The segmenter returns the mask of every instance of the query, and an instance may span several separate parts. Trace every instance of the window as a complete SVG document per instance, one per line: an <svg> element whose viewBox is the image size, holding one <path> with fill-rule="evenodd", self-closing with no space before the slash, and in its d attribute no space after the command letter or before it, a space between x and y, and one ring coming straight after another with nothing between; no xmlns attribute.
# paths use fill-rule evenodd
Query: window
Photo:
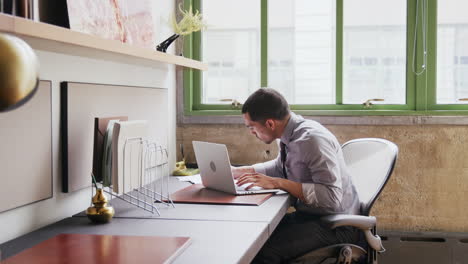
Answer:
<svg viewBox="0 0 468 264"><path fill-rule="evenodd" d="M201 95L203 104L220 104L222 100L229 99L245 100L252 91L258 89L260 81L260 19L258 19L260 12L260 0L238 0L234 1L222 0L203 0L203 11L204 19L209 22L209 27L202 33L202 61L208 64L210 70L202 73L202 91Z"/></svg>
<svg viewBox="0 0 468 264"><path fill-rule="evenodd" d="M462 13L468 5L465 0L412 0L293 0L289 1L273 0L185 0L186 7L192 4L201 11L209 26L207 30L187 39L187 44L192 50L192 58L199 59L208 64L209 70L203 73L193 70L187 70L185 81L186 93L186 114L236 114L240 111L231 105L232 100L242 102L256 89L267 86L279 90L287 99L293 110L309 114L367 115L454 114L453 112L439 110L461 110L456 113L464 114L468 103L468 17ZM370 107L364 103L373 98Z"/></svg>
<svg viewBox="0 0 468 264"><path fill-rule="evenodd" d="M437 104L467 104L463 99L468 99L468 18L465 11L468 6L468 2L463 0L446 0L439 1L437 11L437 80Z"/></svg>
<svg viewBox="0 0 468 264"><path fill-rule="evenodd" d="M344 0L343 18L343 104L359 104L369 99L374 98L385 99L381 102L377 101L376 104L406 104L406 0L378 1Z"/></svg>
<svg viewBox="0 0 468 264"><path fill-rule="evenodd" d="M334 104L336 99L335 84L335 46L336 24L335 5L333 1L325 0L312 1L308 0L298 0L286 2L282 0L268 0L268 65L267 69L268 77L267 85L280 91L286 98L290 104Z"/></svg>

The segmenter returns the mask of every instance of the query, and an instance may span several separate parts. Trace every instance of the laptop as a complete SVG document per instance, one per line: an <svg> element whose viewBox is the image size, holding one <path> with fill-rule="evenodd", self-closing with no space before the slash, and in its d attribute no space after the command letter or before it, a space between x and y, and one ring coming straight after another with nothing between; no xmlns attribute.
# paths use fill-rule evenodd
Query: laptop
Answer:
<svg viewBox="0 0 468 264"><path fill-rule="evenodd" d="M203 185L207 188L224 192L236 195L256 194L265 193L275 193L281 190L277 189L265 189L255 186L248 190L244 189L252 183L245 184L238 187L232 175L230 161L226 145L197 141L193 141L193 146Z"/></svg>

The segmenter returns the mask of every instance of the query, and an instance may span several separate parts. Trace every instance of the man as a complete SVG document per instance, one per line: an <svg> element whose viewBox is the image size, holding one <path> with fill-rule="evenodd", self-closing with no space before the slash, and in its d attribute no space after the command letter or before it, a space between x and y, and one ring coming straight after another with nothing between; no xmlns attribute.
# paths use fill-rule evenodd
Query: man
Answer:
<svg viewBox="0 0 468 264"><path fill-rule="evenodd" d="M356 191L346 167L340 145L333 134L317 122L310 120L306 120L290 111L288 104L282 95L273 89L262 88L258 90L251 95L243 105L242 111L245 124L252 134L268 145L280 138L280 153L276 159L267 162L232 169L234 177L238 179L238 185L250 183L249 187L258 186L268 189L281 189L286 191L296 198L295 206L296 212L286 215L254 260L255 263L280 263L296 258L314 249L332 244L358 241L360 235L356 229L349 227L340 227L333 230L320 225L318 220L320 216L339 213L358 214L360 205Z"/></svg>

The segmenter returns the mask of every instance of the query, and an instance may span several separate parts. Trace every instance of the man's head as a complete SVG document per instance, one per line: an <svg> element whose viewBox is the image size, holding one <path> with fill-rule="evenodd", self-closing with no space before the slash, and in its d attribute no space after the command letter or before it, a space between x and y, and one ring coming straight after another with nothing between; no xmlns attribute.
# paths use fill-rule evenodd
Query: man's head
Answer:
<svg viewBox="0 0 468 264"><path fill-rule="evenodd" d="M245 124L256 137L268 144L274 141L275 139L280 137L289 119L290 115L289 105L283 96L275 90L267 88L262 88L250 95L243 105L242 110Z"/></svg>

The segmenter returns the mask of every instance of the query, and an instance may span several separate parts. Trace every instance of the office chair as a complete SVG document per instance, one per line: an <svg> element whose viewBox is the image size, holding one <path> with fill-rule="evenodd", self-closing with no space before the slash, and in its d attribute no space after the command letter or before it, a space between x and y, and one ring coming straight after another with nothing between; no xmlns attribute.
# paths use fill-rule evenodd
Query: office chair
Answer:
<svg viewBox="0 0 468 264"><path fill-rule="evenodd" d="M343 155L349 171L352 177L358 193L361 205L361 210L360 215L352 215L340 214L325 216L320 219L324 224L329 225L332 229L342 226L352 226L362 230L367 244L366 249L357 244L338 244L329 246L311 251L295 259L290 263L332 263L339 264L366 263L377 264L377 253L381 253L385 251L380 238L376 233L376 217L368 215L375 201L383 189L392 173L398 154L398 147L393 143L385 139L371 138L363 138L349 141L342 145Z"/></svg>

